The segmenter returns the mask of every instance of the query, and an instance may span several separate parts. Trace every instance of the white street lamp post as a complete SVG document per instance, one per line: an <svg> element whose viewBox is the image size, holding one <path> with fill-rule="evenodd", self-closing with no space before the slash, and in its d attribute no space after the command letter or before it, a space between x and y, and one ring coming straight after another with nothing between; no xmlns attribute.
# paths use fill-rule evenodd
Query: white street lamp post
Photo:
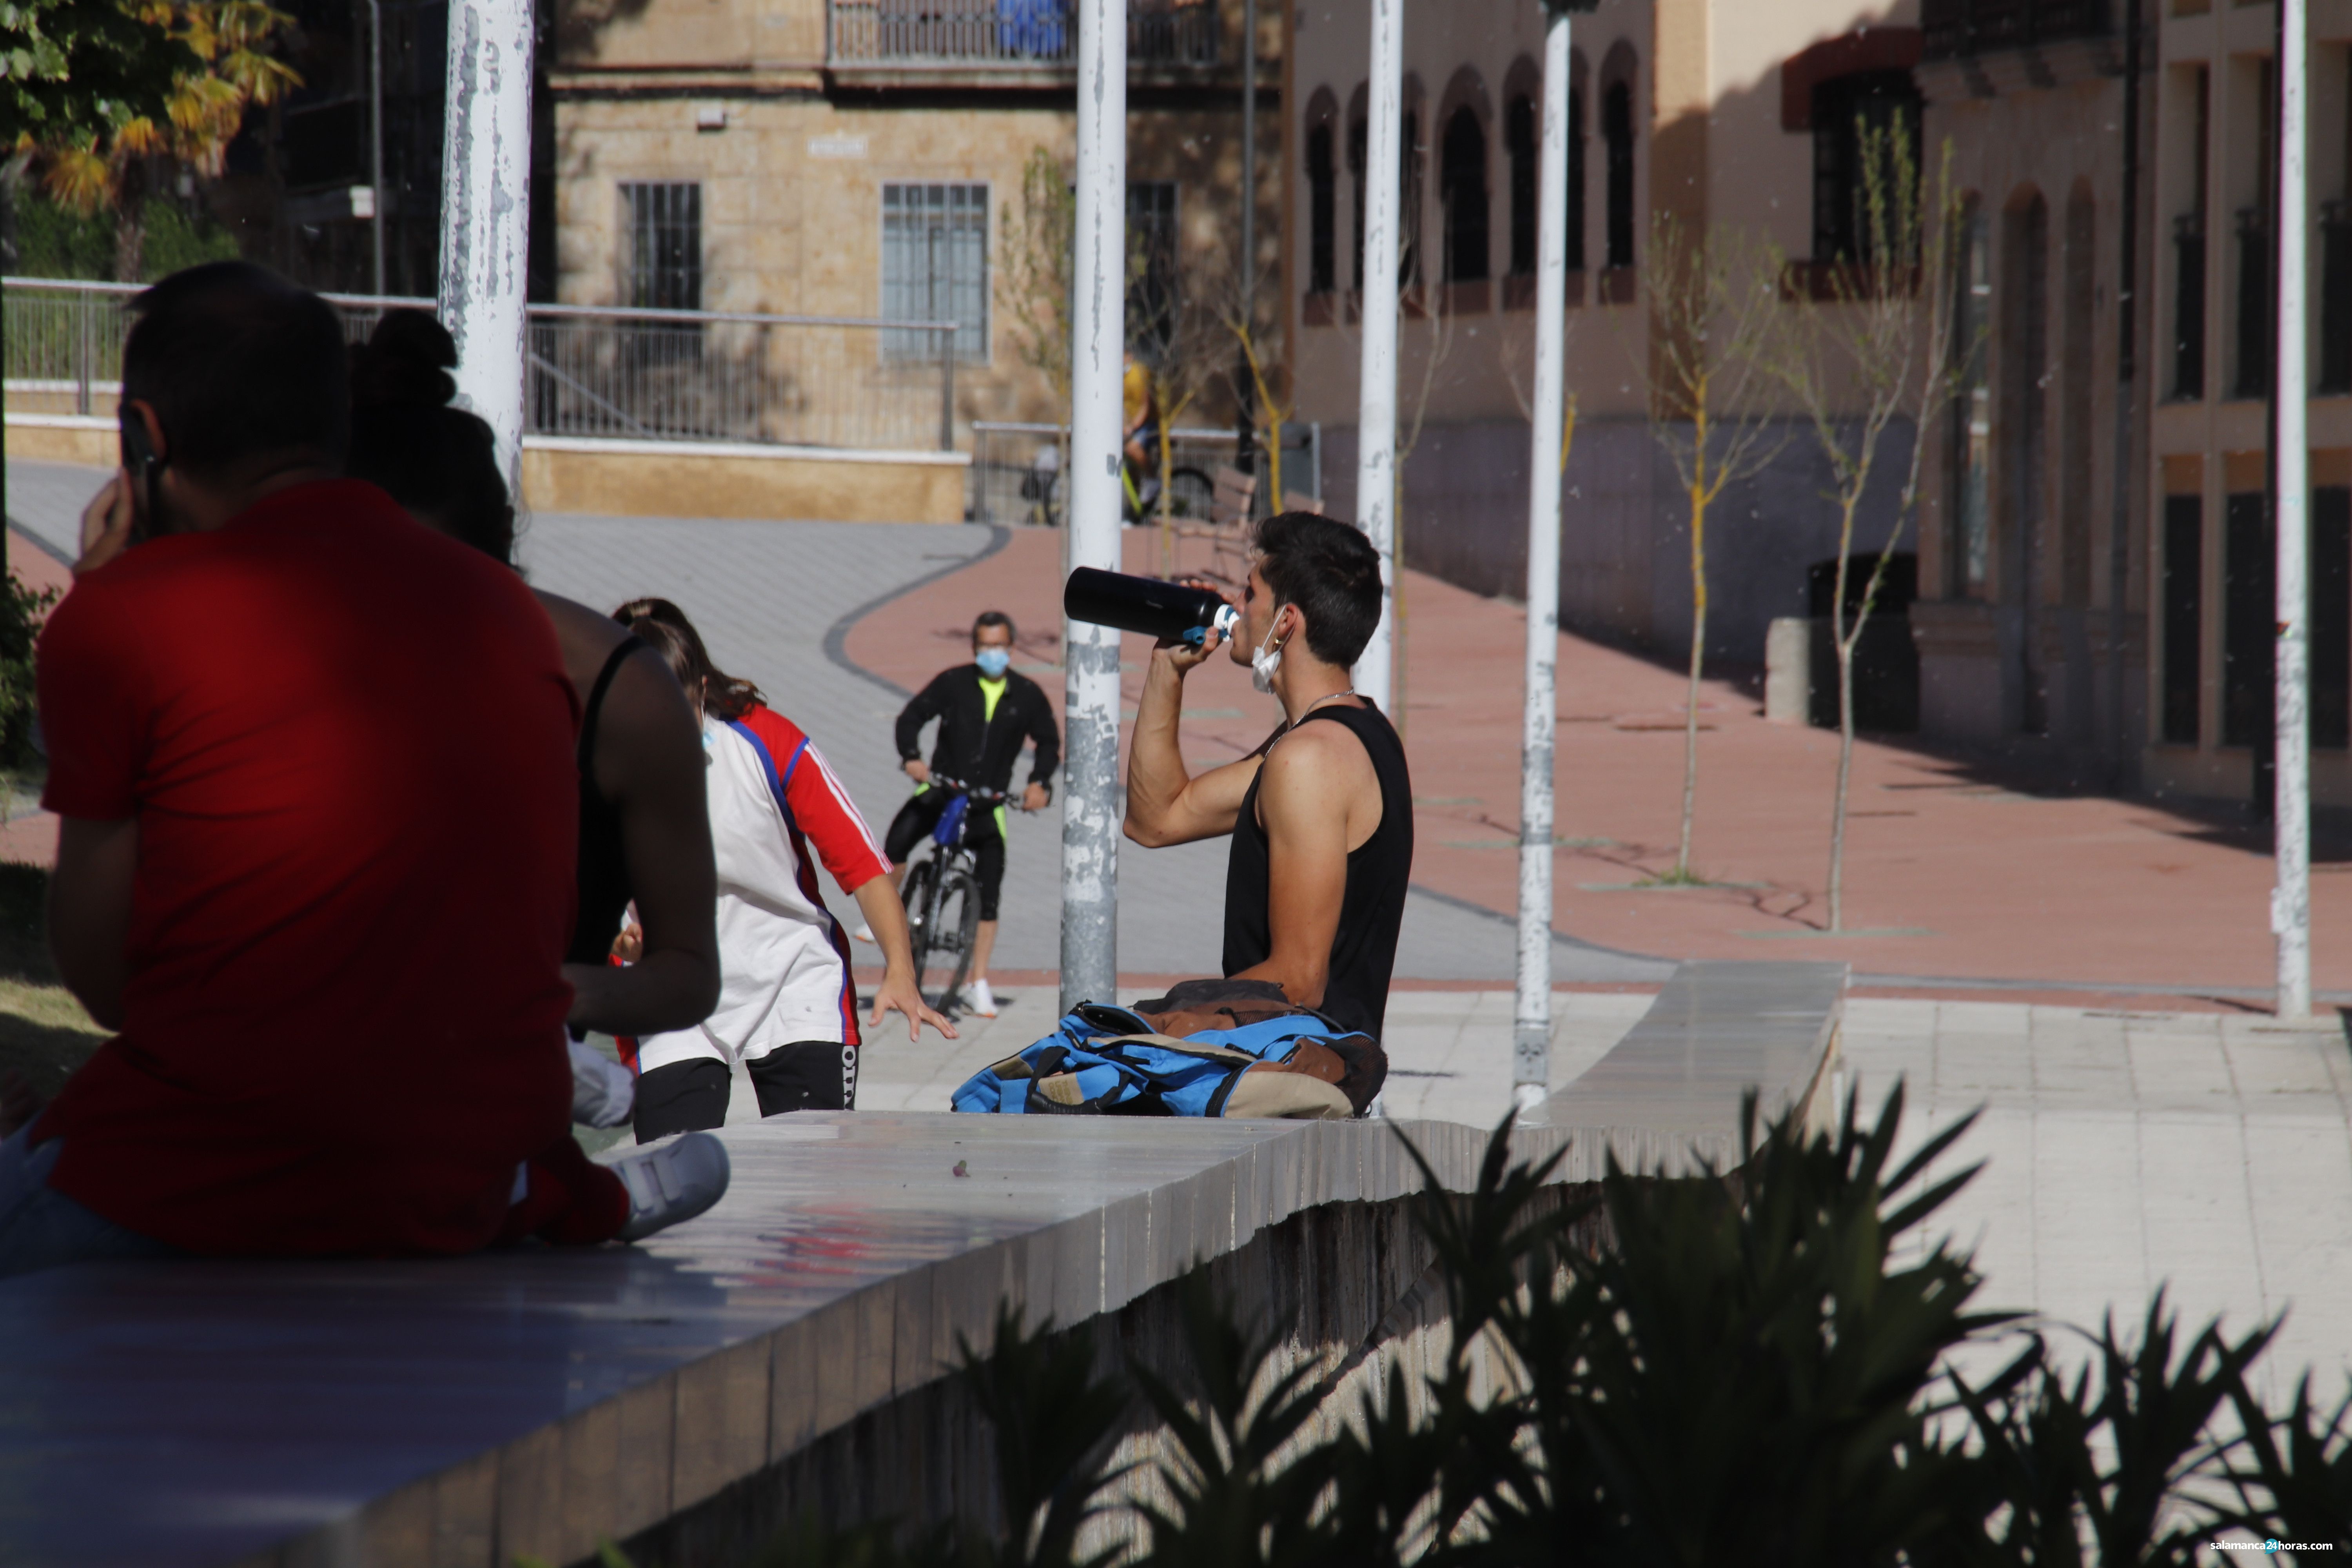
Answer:
<svg viewBox="0 0 2352 1568"><path fill-rule="evenodd" d="M534 19L530 0L453 0L449 10L442 226L438 296L440 317L454 337L459 358L455 375L462 400L493 427L499 465L513 495L520 494L520 448L524 422L527 278Z"/></svg>
<svg viewBox="0 0 2352 1568"><path fill-rule="evenodd" d="M1065 568L1119 569L1124 322L1127 37L1125 5L1111 0L1083 0L1079 7L1070 463ZM1060 999L1064 1014L1084 1000L1112 1001L1117 977L1118 742L1120 689L1118 631L1066 619L1064 630L1066 734L1063 820Z"/></svg>
<svg viewBox="0 0 2352 1568"><path fill-rule="evenodd" d="M2278 1016L2292 1019L2309 1017L2311 1004L2309 877L2308 584L2307 558L2308 465L2306 428L2306 271L2307 28L2306 0L2281 0L2279 56L2279 147L2275 237L2277 293L2275 375L2276 608L2274 817L2276 880L2272 923L2276 938Z"/></svg>
<svg viewBox="0 0 2352 1568"><path fill-rule="evenodd" d="M1401 144L1402 0L1370 0L1370 31L1361 301L1362 323L1357 479L1358 522L1380 555L1383 602L1378 627L1352 669L1354 688L1387 710L1393 705L1396 363L1402 151Z"/></svg>
<svg viewBox="0 0 2352 1568"><path fill-rule="evenodd" d="M1535 371L1531 431L1518 896L1513 1074L1515 1101L1523 1112L1541 1102L1549 1089L1559 569L1565 402L1564 344L1567 239L1567 164L1571 10L1591 10L1598 0L1547 0L1539 174Z"/></svg>

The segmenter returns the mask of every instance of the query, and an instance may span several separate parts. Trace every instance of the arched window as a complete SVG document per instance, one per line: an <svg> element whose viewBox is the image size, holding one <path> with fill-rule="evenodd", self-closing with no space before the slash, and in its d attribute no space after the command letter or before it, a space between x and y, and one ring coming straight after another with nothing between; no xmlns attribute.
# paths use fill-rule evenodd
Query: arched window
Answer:
<svg viewBox="0 0 2352 1568"><path fill-rule="evenodd" d="M1489 277L1489 203L1486 184L1486 147L1485 131L1472 107L1457 107L1447 121L1441 151L1441 198L1444 233L1444 280L1448 282L1482 281Z"/></svg>
<svg viewBox="0 0 2352 1568"><path fill-rule="evenodd" d="M1510 98L1505 113L1505 143L1509 170L1511 235L1508 272L1518 277L1534 273L1538 264L1539 184L1539 142L1535 104L1528 95L1522 94Z"/></svg>
<svg viewBox="0 0 2352 1568"><path fill-rule="evenodd" d="M1634 191L1634 121L1631 82L1622 79L1612 81L1604 88L1601 116L1606 161L1605 266L1612 268L1629 268L1634 264L1635 203Z"/></svg>
<svg viewBox="0 0 2352 1568"><path fill-rule="evenodd" d="M1865 167L1865 137L1883 148L1889 132L1900 125L1915 170L1920 156L1921 96L1907 68L1857 72L1818 82L1812 87L1811 121L1814 144L1813 258L1819 261L1846 260L1867 263L1872 260L1867 206L1871 171ZM1891 182L1895 176L1892 163L1882 163L1875 177Z"/></svg>
<svg viewBox="0 0 2352 1568"><path fill-rule="evenodd" d="M1336 288L1336 179L1332 127L1328 118L1315 124L1307 133L1306 154L1309 203L1309 292L1328 293Z"/></svg>

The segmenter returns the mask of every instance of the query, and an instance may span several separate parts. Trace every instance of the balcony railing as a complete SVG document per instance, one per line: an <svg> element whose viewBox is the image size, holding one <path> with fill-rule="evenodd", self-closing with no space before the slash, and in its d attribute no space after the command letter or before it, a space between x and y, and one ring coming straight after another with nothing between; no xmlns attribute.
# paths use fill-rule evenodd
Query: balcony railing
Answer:
<svg viewBox="0 0 2352 1568"><path fill-rule="evenodd" d="M828 0L828 63L835 67L889 67L995 70L1076 67L1078 23L1072 0ZM1218 9L1213 0L1129 0L1128 49L1130 67L1212 67L1219 57Z"/></svg>
<svg viewBox="0 0 2352 1568"><path fill-rule="evenodd" d="M1923 53L1927 59L1950 58L2075 38L2103 37L2110 31L2108 0L1922 0Z"/></svg>

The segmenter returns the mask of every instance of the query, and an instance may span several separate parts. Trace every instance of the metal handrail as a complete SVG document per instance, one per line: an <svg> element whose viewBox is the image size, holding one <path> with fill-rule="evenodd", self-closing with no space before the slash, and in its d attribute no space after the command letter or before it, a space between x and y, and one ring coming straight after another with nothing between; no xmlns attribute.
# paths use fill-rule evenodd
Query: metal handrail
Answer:
<svg viewBox="0 0 2352 1568"><path fill-rule="evenodd" d="M648 320L686 323L724 323L757 325L824 326L937 332L960 331L960 323L949 321L750 312L709 311L672 309L530 302L526 308L530 316L554 319L577 318ZM97 280L0 276L0 288L133 296L145 291L149 285ZM430 298L322 293L318 297L333 305L355 309L414 309L437 312L437 301Z"/></svg>

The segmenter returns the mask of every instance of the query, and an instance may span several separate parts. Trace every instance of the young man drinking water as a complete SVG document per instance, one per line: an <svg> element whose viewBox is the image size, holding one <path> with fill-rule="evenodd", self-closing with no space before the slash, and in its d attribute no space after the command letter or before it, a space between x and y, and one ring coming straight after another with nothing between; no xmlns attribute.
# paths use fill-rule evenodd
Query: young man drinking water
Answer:
<svg viewBox="0 0 2352 1568"><path fill-rule="evenodd" d="M1213 655L1221 640L1213 631L1201 648L1164 644L1154 650L1134 727L1125 831L1134 842L1152 848L1231 834L1222 966L1228 977L1273 981L1293 1004L1319 1010L1339 1024L1379 1038L1412 858L1412 792L1402 746L1392 726L1370 701L1353 691L1349 672L1377 626L1381 600L1378 557L1361 532L1345 523L1307 513L1285 513L1260 521L1230 657L1282 701L1286 722L1252 756L1193 776L1183 763L1178 730L1185 675Z"/></svg>

